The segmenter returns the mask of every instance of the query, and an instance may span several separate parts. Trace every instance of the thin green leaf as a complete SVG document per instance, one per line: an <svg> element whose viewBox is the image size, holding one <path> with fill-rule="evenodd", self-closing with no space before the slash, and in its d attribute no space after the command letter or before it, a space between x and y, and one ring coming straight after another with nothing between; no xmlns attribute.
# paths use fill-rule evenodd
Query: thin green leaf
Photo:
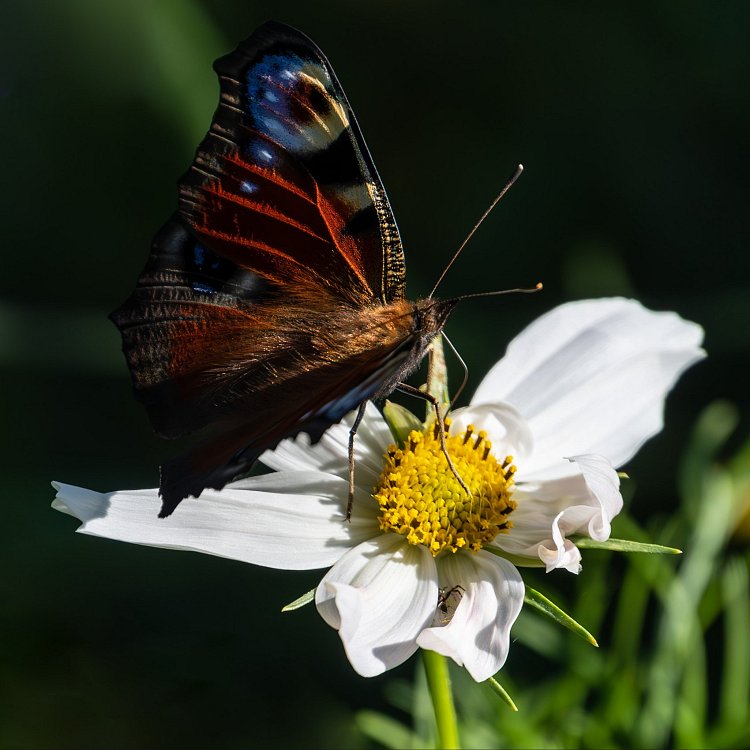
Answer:
<svg viewBox="0 0 750 750"><path fill-rule="evenodd" d="M487 681L493 692L501 698L513 711L517 712L519 710L511 697L498 681L492 677L487 680Z"/></svg>
<svg viewBox="0 0 750 750"><path fill-rule="evenodd" d="M591 644L598 648L598 644L595 638L582 626L555 604L539 592L527 586L524 599L525 603L536 609L578 635Z"/></svg>
<svg viewBox="0 0 750 750"><path fill-rule="evenodd" d="M750 720L750 642L747 637L750 630L750 600L748 570L745 561L740 558L728 560L725 566L722 577L722 590L725 607L724 630L724 668L722 673L719 711L723 724L730 726L745 726Z"/></svg>
<svg viewBox="0 0 750 750"><path fill-rule="evenodd" d="M367 710L357 712L355 721L360 731L371 739L388 748L398 749L420 747L419 739L410 729L394 719L378 712Z"/></svg>
<svg viewBox="0 0 750 750"><path fill-rule="evenodd" d="M663 603L666 599L671 586L676 576L676 567L669 558L662 555L643 555L637 554L629 556L628 562L632 569L636 570L644 582ZM636 523L627 513L621 513L615 520L617 531L621 538L625 537L645 544L652 542L653 537ZM675 536L684 538L684 533L680 532L666 534L665 540L670 540ZM666 533L669 525L662 522L659 533Z"/></svg>
<svg viewBox="0 0 750 750"><path fill-rule="evenodd" d="M722 548L732 529L732 514L734 501L733 484L728 473L716 467L705 469L702 489L701 508L710 504L711 512L702 514L700 523L692 523L692 535L687 544L688 552L679 568L676 578L671 581L663 601L664 607L647 679L647 690L637 728L636 745L648 747L663 747L674 730L676 712L679 708L679 686L683 678L686 663L693 658L695 632L700 634L699 606L706 589L719 575Z"/></svg>
<svg viewBox="0 0 750 750"><path fill-rule="evenodd" d="M618 539L611 538L604 541L599 541L586 537L581 537L573 540L577 547L581 549L601 549L613 551L655 554L663 554L678 555L683 553L681 549L655 544L638 542L630 540Z"/></svg>
<svg viewBox="0 0 750 750"><path fill-rule="evenodd" d="M316 588L310 590L295 600L284 606L281 611L283 612L294 611L314 601Z"/></svg>
<svg viewBox="0 0 750 750"><path fill-rule="evenodd" d="M705 473L707 468L713 464L716 456L736 427L739 417L737 408L731 403L721 400L717 400L708 405L701 414L693 430L688 446L684 452L678 476L680 493L684 500L688 511L698 512L705 498Z"/></svg>
<svg viewBox="0 0 750 750"><path fill-rule="evenodd" d="M689 647L690 657L684 660L678 698L675 709L673 724L675 747L682 748L709 748L705 741L705 735L708 728L706 720L707 716L708 687L707 674L707 657L703 635L698 628L694 628L691 634Z"/></svg>

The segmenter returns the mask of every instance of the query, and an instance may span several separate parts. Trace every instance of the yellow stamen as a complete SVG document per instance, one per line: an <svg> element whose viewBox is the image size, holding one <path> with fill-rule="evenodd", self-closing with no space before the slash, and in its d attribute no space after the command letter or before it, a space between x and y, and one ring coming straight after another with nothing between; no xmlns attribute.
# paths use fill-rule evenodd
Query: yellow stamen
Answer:
<svg viewBox="0 0 750 750"><path fill-rule="evenodd" d="M454 436L446 434L446 447L459 474L471 492L469 498L449 467L440 444L439 431L435 428L411 432L403 448L392 445L388 449L382 474L373 494L381 509L380 529L403 534L411 544L424 544L436 556L445 550L453 552L464 549L476 552L500 533L507 532L512 526L509 516L517 505L510 497L516 468L509 455L501 465L491 453L491 444L484 430L476 433L473 425L469 425L462 434ZM450 419L445 420L447 434L450 426Z"/></svg>

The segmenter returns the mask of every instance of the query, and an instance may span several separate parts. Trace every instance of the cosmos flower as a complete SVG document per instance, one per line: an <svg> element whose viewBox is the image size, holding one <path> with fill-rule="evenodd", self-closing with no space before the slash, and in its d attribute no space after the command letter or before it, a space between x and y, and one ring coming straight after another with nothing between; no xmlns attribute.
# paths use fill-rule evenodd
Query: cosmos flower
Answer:
<svg viewBox="0 0 750 750"><path fill-rule="evenodd" d="M434 423L412 431L399 446L378 410L369 403L356 440L356 487L351 523L344 522L347 499L347 448L350 419L330 428L316 446L304 435L284 441L261 459L274 472L234 482L218 492L206 489L200 499L186 501L168 519L157 518L161 502L156 489L102 493L55 483L58 494L52 506L83 521L78 532L146 545L197 551L269 567L292 570L328 568L316 590L315 601L321 617L338 631L352 666L362 676L374 676L407 660L420 646L450 657L480 682L498 672L507 657L511 627L524 603L524 585L517 566L536 565L578 573L582 562L575 536L606 540L622 502L616 469L626 463L646 440L661 429L665 397L683 370L703 357L701 328L670 313L655 313L628 299L606 299L568 303L541 317L512 341L505 356L486 375L468 407L452 411L446 440L453 463L471 493L469 497L447 465Z"/></svg>

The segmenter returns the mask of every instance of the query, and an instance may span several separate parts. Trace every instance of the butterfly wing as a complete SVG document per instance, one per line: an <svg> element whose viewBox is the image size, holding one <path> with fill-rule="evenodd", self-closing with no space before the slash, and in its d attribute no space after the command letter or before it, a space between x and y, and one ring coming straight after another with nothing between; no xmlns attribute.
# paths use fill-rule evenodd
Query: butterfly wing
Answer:
<svg viewBox="0 0 750 750"><path fill-rule="evenodd" d="M222 96L209 132L199 147L193 165L180 182L179 210L155 237L151 256L131 298L111 316L123 334L123 344L137 395L146 405L157 433L168 439L199 430L208 435L197 449L162 466L161 490L167 513L187 494L198 495L205 486L219 488L249 467L258 455L284 437L305 430L316 440L325 428L372 394L408 356L412 323L407 308L395 323L384 319L360 337L363 308L374 309L403 300L404 272L403 251L388 201L343 91L325 57L306 36L279 24L266 24L232 53L216 62Z"/></svg>
<svg viewBox="0 0 750 750"><path fill-rule="evenodd" d="M197 238L224 257L283 286L327 287L333 294L358 306L373 301L387 302L404 297L404 258L397 227L381 182L344 93L323 53L303 34L281 24L268 23L230 54L215 62L221 85L220 102L207 136L198 148L194 164L180 183L180 213Z"/></svg>

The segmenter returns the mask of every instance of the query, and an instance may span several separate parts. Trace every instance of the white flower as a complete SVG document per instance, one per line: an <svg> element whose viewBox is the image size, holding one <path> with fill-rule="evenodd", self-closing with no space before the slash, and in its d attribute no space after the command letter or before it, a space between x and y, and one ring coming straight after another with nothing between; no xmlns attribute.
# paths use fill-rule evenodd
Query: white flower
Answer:
<svg viewBox="0 0 750 750"><path fill-rule="evenodd" d="M446 465L435 429L412 434L402 450L388 449L394 439L380 413L369 404L356 441L356 490L351 523L346 523L348 420L329 429L316 446L303 435L285 441L262 458L276 472L232 483L220 492L206 490L199 500L187 500L167 519L156 518L161 502L155 489L104 494L60 484L53 507L81 519L79 532L146 545L198 551L270 567L292 570L330 568L317 587L316 604L325 621L338 630L352 666L363 676L374 676L405 661L419 646L450 656L479 682L498 672L507 657L510 629L522 606L525 586L513 561L579 572L581 556L570 535L608 539L611 521L622 507L617 468L632 457L643 442L661 429L664 398L682 371L703 357L701 328L670 313L653 313L632 300L606 299L565 304L537 320L509 344L506 356L487 374L468 407L452 413L448 450L472 493L470 501Z"/></svg>

